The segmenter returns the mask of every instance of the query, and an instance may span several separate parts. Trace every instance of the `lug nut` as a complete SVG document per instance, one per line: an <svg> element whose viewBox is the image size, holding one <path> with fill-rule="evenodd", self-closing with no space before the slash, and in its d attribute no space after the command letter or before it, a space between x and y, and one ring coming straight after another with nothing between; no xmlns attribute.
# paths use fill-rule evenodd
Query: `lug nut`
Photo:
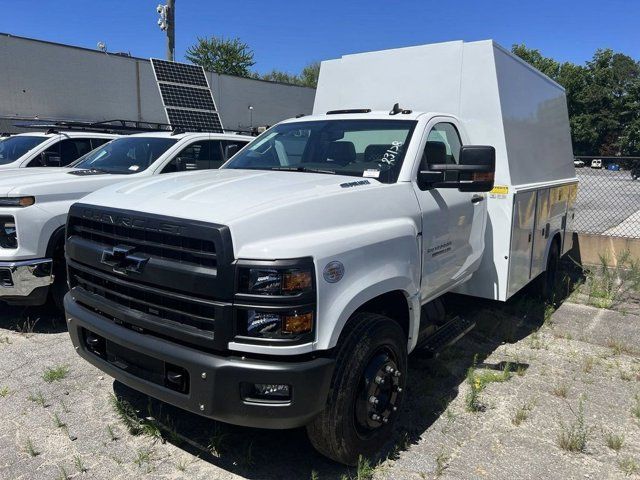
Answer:
<svg viewBox="0 0 640 480"><path fill-rule="evenodd" d="M379 415L374 413L374 414L371 415L371 419L374 421L376 421L380 420L380 416Z"/></svg>
<svg viewBox="0 0 640 480"><path fill-rule="evenodd" d="M401 372L397 370L394 372L394 376L396 377L400 377L401 376Z"/></svg>
<svg viewBox="0 0 640 480"><path fill-rule="evenodd" d="M203 410L204 412L205 408L204 404L200 404L200 405L199 407L202 412Z"/></svg>
<svg viewBox="0 0 640 480"><path fill-rule="evenodd" d="M395 405L392 409L394 412L397 411L397 407Z"/></svg>
<svg viewBox="0 0 640 480"><path fill-rule="evenodd" d="M399 393L402 392L402 388L401 387L397 387L396 391Z"/></svg>
<svg viewBox="0 0 640 480"><path fill-rule="evenodd" d="M376 384L384 384L384 378L380 377L381 376L376 376L374 381L375 381Z"/></svg>
<svg viewBox="0 0 640 480"><path fill-rule="evenodd" d="M384 424L385 422L385 424L389 422L387 421L389 421L387 417L383 417L382 420Z"/></svg>
<svg viewBox="0 0 640 480"><path fill-rule="evenodd" d="M369 397L369 402L373 404L378 404L379 402L378 398L377 398L373 395Z"/></svg>
<svg viewBox="0 0 640 480"><path fill-rule="evenodd" d="M206 372L202 372L201 374L201 378L204 379L206 379L207 375Z"/></svg>
<svg viewBox="0 0 640 480"><path fill-rule="evenodd" d="M394 368L389 365L385 367L385 372L389 373L393 373L394 372Z"/></svg>

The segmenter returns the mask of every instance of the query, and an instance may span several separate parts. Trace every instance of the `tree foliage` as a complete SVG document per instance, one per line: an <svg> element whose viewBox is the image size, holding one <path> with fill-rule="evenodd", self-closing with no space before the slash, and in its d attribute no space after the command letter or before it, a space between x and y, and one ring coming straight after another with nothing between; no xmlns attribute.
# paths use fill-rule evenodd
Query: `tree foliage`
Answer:
<svg viewBox="0 0 640 480"><path fill-rule="evenodd" d="M595 52L592 59L583 65L578 65L568 62L561 63L551 58L545 57L537 50L527 48L524 44L512 46L512 52L529 63L563 86L566 90L568 108L571 126L574 153L580 155L640 155L640 63L628 56L608 49L600 49Z"/></svg>
<svg viewBox="0 0 640 480"><path fill-rule="evenodd" d="M201 65L205 70L221 74L225 74L259 79L296 85L315 88L317 84L320 67L320 62L313 62L304 67L300 74L293 74L276 70L263 74L249 70L255 64L253 51L250 46L237 38L229 39L213 36L209 38L198 38L197 43L187 49L186 58L191 62L197 65Z"/></svg>
<svg viewBox="0 0 640 480"><path fill-rule="evenodd" d="M250 68L255 64L253 52L249 46L238 38L228 39L213 36L209 38L198 38L196 44L188 48L186 54L186 58L196 65L200 65L206 70L221 74L241 76L248 76L250 72Z"/></svg>

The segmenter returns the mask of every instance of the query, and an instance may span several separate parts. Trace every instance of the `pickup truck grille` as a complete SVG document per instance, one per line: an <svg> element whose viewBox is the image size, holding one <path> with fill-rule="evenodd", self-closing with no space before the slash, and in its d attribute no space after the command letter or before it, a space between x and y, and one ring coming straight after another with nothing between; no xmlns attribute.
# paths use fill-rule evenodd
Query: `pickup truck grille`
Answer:
<svg viewBox="0 0 640 480"><path fill-rule="evenodd" d="M200 347L212 349L223 345L232 333L231 306L234 280L231 238L227 227L223 226L160 216L75 204L70 211L67 227L66 251L71 292L75 301L110 320L141 332Z"/></svg>

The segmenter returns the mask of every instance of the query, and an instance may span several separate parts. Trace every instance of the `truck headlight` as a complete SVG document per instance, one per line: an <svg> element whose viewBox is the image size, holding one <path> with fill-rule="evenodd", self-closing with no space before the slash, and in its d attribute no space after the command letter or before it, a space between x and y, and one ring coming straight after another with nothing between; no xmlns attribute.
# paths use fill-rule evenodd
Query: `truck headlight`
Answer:
<svg viewBox="0 0 640 480"><path fill-rule="evenodd" d="M0 248L11 249L16 249L18 245L17 242L17 232L15 223L15 219L11 216L0 216Z"/></svg>
<svg viewBox="0 0 640 480"><path fill-rule="evenodd" d="M238 293L242 293L255 295L278 296L290 296L312 291L313 287L313 273L312 268L278 268L247 267L239 269L239 280Z"/></svg>
<svg viewBox="0 0 640 480"><path fill-rule="evenodd" d="M299 311L297 310L284 312L262 311L258 309L243 310L245 332L240 333L249 337L271 339L285 339L311 332L313 328L313 311Z"/></svg>
<svg viewBox="0 0 640 480"><path fill-rule="evenodd" d="M35 202L35 197L31 196L24 196L20 197L0 197L0 207L25 207L33 205Z"/></svg>

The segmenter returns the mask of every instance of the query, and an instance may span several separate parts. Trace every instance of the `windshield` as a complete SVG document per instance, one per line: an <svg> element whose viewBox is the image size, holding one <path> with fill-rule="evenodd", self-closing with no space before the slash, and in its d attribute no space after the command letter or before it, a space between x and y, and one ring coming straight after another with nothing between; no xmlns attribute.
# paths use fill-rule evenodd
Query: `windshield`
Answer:
<svg viewBox="0 0 640 480"><path fill-rule="evenodd" d="M173 145L178 141L176 139L145 137L127 137L116 139L88 153L68 166L74 168L94 170L116 174L131 174L141 172L147 168Z"/></svg>
<svg viewBox="0 0 640 480"><path fill-rule="evenodd" d="M38 145L45 141L49 137L39 136L13 136L0 141L0 164L4 165L13 162Z"/></svg>
<svg viewBox="0 0 640 480"><path fill-rule="evenodd" d="M227 163L223 168L242 169L278 170L335 174L373 178L385 183L392 183L396 181L416 122L405 120L325 120L280 124L264 133Z"/></svg>

